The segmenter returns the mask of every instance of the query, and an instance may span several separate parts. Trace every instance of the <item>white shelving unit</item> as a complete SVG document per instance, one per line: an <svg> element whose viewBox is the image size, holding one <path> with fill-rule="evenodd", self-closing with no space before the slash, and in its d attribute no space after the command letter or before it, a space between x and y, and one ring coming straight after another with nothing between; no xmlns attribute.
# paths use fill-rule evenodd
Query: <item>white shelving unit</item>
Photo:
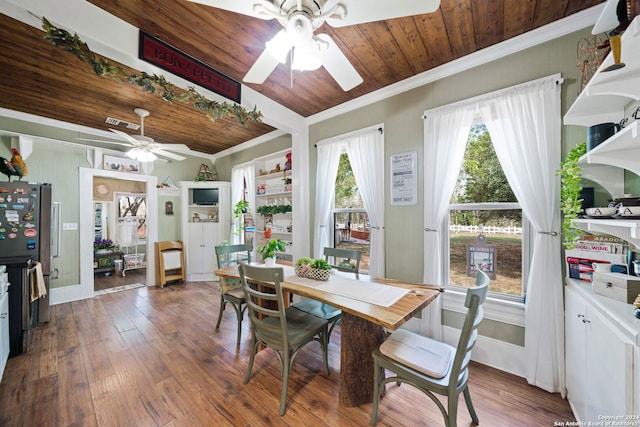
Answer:
<svg viewBox="0 0 640 427"><path fill-rule="evenodd" d="M565 323L568 398L578 422L597 421L606 414L640 415L640 319L634 319L634 306L592 293L591 285L568 278L565 294L566 300ZM619 123L625 116L625 110L640 98L640 17L636 17L622 36L622 61L627 65L619 70L605 72L601 71L613 63L612 55L608 56L563 118L565 124L587 126L610 122ZM640 175L640 138L638 134L638 121L632 121L626 127L584 155L579 161L584 177L600 184L616 198L624 194L624 169ZM617 236L640 248L640 221L624 219L585 219L573 220L574 227L593 234L607 234Z"/></svg>
<svg viewBox="0 0 640 427"><path fill-rule="evenodd" d="M253 210L255 229L255 237L254 241L255 251L265 241L264 234L265 229L270 227L272 231L272 237L286 242L286 252L277 253L278 258L291 261L293 248L293 218L294 212L278 213L268 216L259 214L258 209L262 206L293 206L292 179L292 170L286 170L286 154L292 150L284 150L255 160L256 206ZM291 181L290 187L286 185L287 179Z"/></svg>
<svg viewBox="0 0 640 427"><path fill-rule="evenodd" d="M592 126L604 122L620 122L625 116L625 108L630 104L640 99L640 54L640 17L636 17L622 36L622 61L627 65L620 69L608 72L601 71L613 63L611 53L603 62L600 68L585 87L564 117L564 123L568 125ZM640 140L638 120L631 122L623 129L584 155L579 162L583 170L583 176L601 185L614 197L621 197L624 192L624 169L640 175ZM640 232L638 228L640 221L624 219L580 219L574 221L575 227L594 234L611 234L622 238L640 248Z"/></svg>

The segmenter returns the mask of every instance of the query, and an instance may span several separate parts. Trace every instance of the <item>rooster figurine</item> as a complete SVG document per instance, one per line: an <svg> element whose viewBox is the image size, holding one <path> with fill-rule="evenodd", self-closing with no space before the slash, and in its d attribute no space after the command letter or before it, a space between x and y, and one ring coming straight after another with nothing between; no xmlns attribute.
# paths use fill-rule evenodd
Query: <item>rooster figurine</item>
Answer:
<svg viewBox="0 0 640 427"><path fill-rule="evenodd" d="M19 179L28 174L28 169L19 152L15 148L11 148L12 154L11 160L7 160L6 158L0 156L0 172L8 176L10 182L12 175L18 176L18 180Z"/></svg>

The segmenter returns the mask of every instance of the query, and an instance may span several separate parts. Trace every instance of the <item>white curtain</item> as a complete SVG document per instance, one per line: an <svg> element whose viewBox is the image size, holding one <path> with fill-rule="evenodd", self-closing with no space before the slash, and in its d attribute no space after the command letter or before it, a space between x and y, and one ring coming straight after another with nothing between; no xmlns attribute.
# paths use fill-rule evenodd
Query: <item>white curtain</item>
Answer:
<svg viewBox="0 0 640 427"><path fill-rule="evenodd" d="M336 140L338 141L324 142L317 144L317 152L318 156L317 165L316 188L316 199L314 229L314 258L319 258L323 256L324 247L332 247L332 241L331 212L334 206L335 192L335 184L340 157L344 144L342 140Z"/></svg>
<svg viewBox="0 0 640 427"><path fill-rule="evenodd" d="M448 212L448 207L463 160L470 129L474 118L475 105L466 103L458 103L425 112L424 129L424 237L424 263L423 282L443 286L442 235L448 231L442 229L444 219ZM422 332L435 339L442 340L441 310L442 306L442 298L438 298L422 312Z"/></svg>
<svg viewBox="0 0 640 427"><path fill-rule="evenodd" d="M362 201L369 217L370 225L370 262L369 275L377 277L385 277L385 249L384 226L385 205L384 194L384 174L374 171L384 171L384 140L381 128L371 128L353 133L346 144L346 149Z"/></svg>
<svg viewBox="0 0 640 427"><path fill-rule="evenodd" d="M253 163L244 163L246 164L237 165L232 168L231 177L231 212L237 202L243 199L244 195L244 187L246 184L246 199L249 203L249 212L254 212L255 202L255 169ZM233 244L237 244L242 243L242 235L236 231L240 229L242 219L238 219L236 223L232 215L231 233L229 241Z"/></svg>
<svg viewBox="0 0 640 427"><path fill-rule="evenodd" d="M559 178L555 175L560 162L561 148L561 79L558 75L510 88L493 95L481 104L481 114L490 134L499 160L512 189L535 231L526 299L525 341L526 375L529 383L551 392L559 392L565 395L564 328L564 316L560 242Z"/></svg>

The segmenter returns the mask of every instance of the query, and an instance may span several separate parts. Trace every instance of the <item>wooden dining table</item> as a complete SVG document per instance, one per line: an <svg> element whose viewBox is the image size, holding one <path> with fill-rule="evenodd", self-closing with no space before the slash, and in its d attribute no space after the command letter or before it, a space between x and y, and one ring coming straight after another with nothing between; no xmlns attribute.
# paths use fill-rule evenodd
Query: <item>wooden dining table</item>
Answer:
<svg viewBox="0 0 640 427"><path fill-rule="evenodd" d="M394 331L423 309L445 290L441 287L384 278L377 278L361 274L357 277L351 273L333 271L330 279L326 282L300 278L295 275L294 268L289 264L281 263L278 267L284 268L284 280L280 283L284 291L320 301L342 309L341 332L341 355L339 399L340 406L353 407L372 402L373 392L373 373L374 365L371 353L383 342L385 335L384 328ZM215 271L217 277L239 279L238 266L229 266ZM379 304L375 303L368 289L374 289L384 297L392 298ZM354 289L358 296L331 285Z"/></svg>

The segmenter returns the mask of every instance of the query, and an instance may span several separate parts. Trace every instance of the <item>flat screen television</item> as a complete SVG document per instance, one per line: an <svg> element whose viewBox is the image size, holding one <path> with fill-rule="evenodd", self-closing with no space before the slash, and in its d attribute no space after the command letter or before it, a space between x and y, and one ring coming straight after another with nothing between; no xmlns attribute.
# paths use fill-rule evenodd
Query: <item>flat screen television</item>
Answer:
<svg viewBox="0 0 640 427"><path fill-rule="evenodd" d="M212 189L193 189L192 192L193 204L198 205L218 205L218 188Z"/></svg>

